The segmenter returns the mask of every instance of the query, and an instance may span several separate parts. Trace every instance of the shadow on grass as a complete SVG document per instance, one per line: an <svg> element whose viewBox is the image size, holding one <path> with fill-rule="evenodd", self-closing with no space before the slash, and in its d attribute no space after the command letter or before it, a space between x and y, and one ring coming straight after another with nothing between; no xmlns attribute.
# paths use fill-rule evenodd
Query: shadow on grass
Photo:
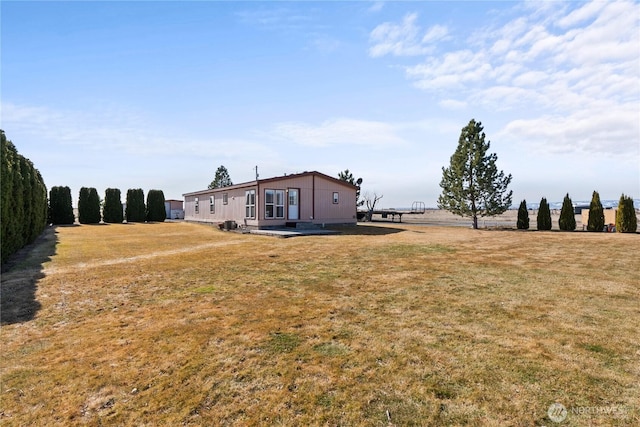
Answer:
<svg viewBox="0 0 640 427"><path fill-rule="evenodd" d="M35 295L38 281L44 277L43 264L49 260L55 254L57 241L56 227L48 227L35 241L21 249L2 265L2 276L0 284L0 324L5 325L30 321L34 318L41 305L36 299Z"/></svg>
<svg viewBox="0 0 640 427"><path fill-rule="evenodd" d="M343 235L369 235L374 236L395 234L406 230L402 228L391 227L387 227L374 225L369 225L359 224L354 226L348 226L332 228L339 232Z"/></svg>

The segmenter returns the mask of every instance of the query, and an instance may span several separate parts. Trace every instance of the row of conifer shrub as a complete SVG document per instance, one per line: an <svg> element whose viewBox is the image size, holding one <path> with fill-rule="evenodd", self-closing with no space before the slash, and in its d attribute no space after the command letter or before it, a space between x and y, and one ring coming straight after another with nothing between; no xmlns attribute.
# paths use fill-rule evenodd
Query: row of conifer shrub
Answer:
<svg viewBox="0 0 640 427"><path fill-rule="evenodd" d="M0 130L1 174L0 179L1 189L0 212L1 218L1 262L4 263L11 255L24 246L32 242L39 236L46 226L47 216L47 189L40 172L36 169L31 161L20 154L12 142L6 139L4 131Z"/></svg>
<svg viewBox="0 0 640 427"><path fill-rule="evenodd" d="M616 215L615 226L616 232L631 233L637 232L637 219L632 197L622 194L619 200ZM590 202L588 222L586 227L587 231L599 232L606 229L604 210L600 200L599 192L594 191ZM565 231L574 231L576 227L575 215L572 201L568 193L564 198L558 222L559 229ZM543 197L540 202L536 219L537 223L537 230L551 230L552 226L551 212L547 200ZM517 224L517 229L529 230L529 217L526 202L526 200L522 200L518 211Z"/></svg>
<svg viewBox="0 0 640 427"><path fill-rule="evenodd" d="M101 222L108 223L137 222L151 221L156 222L162 222L166 219L165 200L163 190L150 190L147 195L147 200L145 205L143 189L128 189L126 197L126 207L123 212L120 190L115 188L107 188L103 205L95 188L89 187L82 187L79 192L78 207L78 222L82 224L97 224ZM49 203L49 223L58 225L73 224L75 220L72 204L71 191L68 186L56 186L51 189Z"/></svg>

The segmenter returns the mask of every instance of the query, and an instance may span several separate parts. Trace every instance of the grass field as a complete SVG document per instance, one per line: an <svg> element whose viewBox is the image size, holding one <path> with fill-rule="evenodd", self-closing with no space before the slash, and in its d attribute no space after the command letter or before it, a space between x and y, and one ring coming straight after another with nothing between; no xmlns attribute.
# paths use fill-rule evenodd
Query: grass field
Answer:
<svg viewBox="0 0 640 427"><path fill-rule="evenodd" d="M455 227L423 227L405 224L361 225L340 235L299 237L288 239L222 232L207 226L185 223L164 223L51 228L38 246L2 277L2 365L0 399L1 426L61 425L219 425L354 426L469 425L473 426L640 425L640 236L615 233L486 231ZM556 425L547 412L555 401L567 407L566 420Z"/></svg>

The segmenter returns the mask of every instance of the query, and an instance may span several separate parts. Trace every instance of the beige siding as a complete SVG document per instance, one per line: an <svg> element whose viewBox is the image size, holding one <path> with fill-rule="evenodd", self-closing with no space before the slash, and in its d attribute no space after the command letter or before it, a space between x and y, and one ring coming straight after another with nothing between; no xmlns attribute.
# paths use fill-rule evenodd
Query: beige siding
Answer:
<svg viewBox="0 0 640 427"><path fill-rule="evenodd" d="M280 226L292 221L289 218L288 206L285 206L285 219L265 219L264 214L264 195L266 189L280 190L299 189L299 222L311 222L317 224L356 223L356 208L355 191L353 187L340 184L317 175L310 174L301 176L297 175L291 178L283 177L279 179L260 183L260 219L259 226ZM333 204L333 192L338 192L338 204ZM289 199L285 195L285 205Z"/></svg>
<svg viewBox="0 0 640 427"><path fill-rule="evenodd" d="M182 210L183 208L183 201L181 200L167 200L169 203L170 210Z"/></svg>
<svg viewBox="0 0 640 427"><path fill-rule="evenodd" d="M248 187L244 188L238 188L229 190L219 189L189 194L185 195L185 220L215 223L220 223L229 220L233 220L240 224L244 224L245 214L245 190L256 188L254 187ZM214 196L214 212L212 213L210 207L210 197ZM197 196L199 208L197 214L195 207L195 200ZM224 204L224 195L227 194L227 204ZM248 222L253 222L249 218Z"/></svg>
<svg viewBox="0 0 640 427"><path fill-rule="evenodd" d="M356 223L356 211L355 188L339 181L318 173L311 172L263 180L222 189L210 190L185 194L185 220L217 223L229 220L252 227L280 227L293 222L311 222L317 224L335 224ZM279 190L284 192L284 218L265 218L265 190ZM256 219L245 218L245 190L256 189ZM299 190L298 205L298 220L291 220L289 211L288 196L291 189ZM209 200L212 194L215 198L215 212L211 214ZM195 212L195 197L199 198L199 213ZM223 193L228 193L228 205L223 204ZM334 193L338 193L338 201L334 204Z"/></svg>
<svg viewBox="0 0 640 427"><path fill-rule="evenodd" d="M315 203L316 201L315 216L319 222L330 223L336 223L351 222L345 220L350 220L355 223L356 219L356 210L355 189L348 187L336 184L327 180L316 177L315 190ZM334 192L338 193L338 203L334 203L333 194Z"/></svg>

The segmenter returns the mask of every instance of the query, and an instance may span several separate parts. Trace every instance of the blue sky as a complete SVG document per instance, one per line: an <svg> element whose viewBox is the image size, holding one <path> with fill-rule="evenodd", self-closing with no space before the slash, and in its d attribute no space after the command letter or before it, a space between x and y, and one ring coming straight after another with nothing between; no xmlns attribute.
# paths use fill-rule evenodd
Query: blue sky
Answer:
<svg viewBox="0 0 640 427"><path fill-rule="evenodd" d="M1 127L23 155L32 160L49 186L70 185L75 205L80 186L95 187L102 196L107 187L163 190L167 198L183 198L181 194L206 188L219 165L226 165L234 184L254 179L256 164L262 178L313 170L335 176L347 168L363 180L363 193L383 195L381 207L406 207L419 200L435 208L442 172L456 148L461 129L473 118L482 122L501 169L513 175L514 205L523 199L535 203L543 197L556 202L568 192L574 200L590 200L593 189L604 199L618 199L621 193L640 198L640 4L636 2L443 2L421 1L391 2L167 2L23 2L1 1Z"/></svg>

